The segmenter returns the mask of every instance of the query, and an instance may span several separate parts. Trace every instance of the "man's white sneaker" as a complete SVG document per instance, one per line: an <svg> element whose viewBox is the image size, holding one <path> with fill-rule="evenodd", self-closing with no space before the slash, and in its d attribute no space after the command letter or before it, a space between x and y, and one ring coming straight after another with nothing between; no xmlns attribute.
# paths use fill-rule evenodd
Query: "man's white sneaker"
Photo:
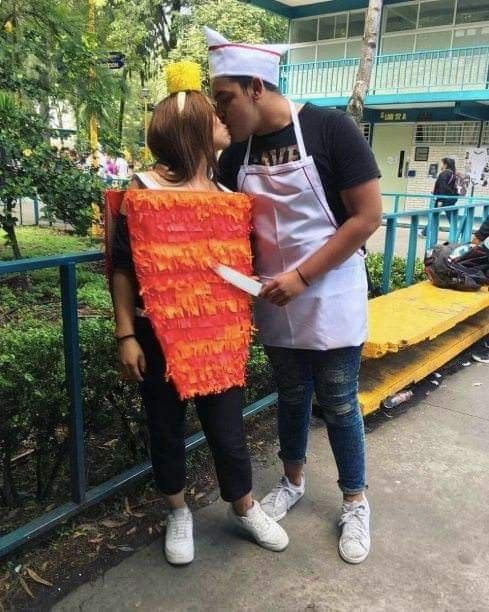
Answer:
<svg viewBox="0 0 489 612"><path fill-rule="evenodd" d="M170 564L179 565L189 564L193 561L194 557L193 524L192 513L186 505L185 507L172 510L168 515L164 549L166 558Z"/></svg>
<svg viewBox="0 0 489 612"><path fill-rule="evenodd" d="M284 529L264 512L258 502L254 501L253 506L247 511L246 516L238 516L231 505L228 512L229 518L235 523L252 535L256 542L262 547L275 552L283 551L289 545L289 539L287 534Z"/></svg>
<svg viewBox="0 0 489 612"><path fill-rule="evenodd" d="M370 537L369 528L370 510L368 502L364 495L363 501L343 502L342 513L339 523L339 525L342 530L339 542L339 553L343 560L349 563L356 564L363 562L369 554L370 548Z"/></svg>
<svg viewBox="0 0 489 612"><path fill-rule="evenodd" d="M305 478L302 476L300 485L298 486L291 483L288 478L284 475L277 486L261 500L261 506L265 513L276 521L279 521L285 517L287 513L303 496L305 492Z"/></svg>

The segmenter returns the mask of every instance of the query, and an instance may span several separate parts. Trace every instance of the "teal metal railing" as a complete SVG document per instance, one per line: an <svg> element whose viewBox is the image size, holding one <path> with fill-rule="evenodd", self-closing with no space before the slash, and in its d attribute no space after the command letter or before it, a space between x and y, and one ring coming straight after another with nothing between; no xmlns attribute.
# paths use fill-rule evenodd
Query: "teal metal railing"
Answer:
<svg viewBox="0 0 489 612"><path fill-rule="evenodd" d="M134 467L95 487L88 489L86 483L85 452L85 439L82 394L82 379L83 375L80 356L76 284L76 271L79 264L103 261L104 255L99 251L0 262L0 276L56 267L60 270L61 304L64 345L65 377L69 400L70 430L71 441L70 454L71 501L60 506L15 530L0 537L0 559L6 555L86 508L99 502L129 484L150 473L152 468L149 461ZM242 411L245 418L256 414L276 402L276 394L273 393L248 406ZM186 451L192 450L205 443L205 436L201 431L185 439Z"/></svg>
<svg viewBox="0 0 489 612"><path fill-rule="evenodd" d="M98 251L84 253L0 262L0 276L54 267L59 269L61 290L61 306L64 344L65 376L69 399L71 447L70 460L71 501L60 506L9 533L0 537L0 559L85 509L99 502L151 472L151 465L149 461L131 468L95 487L87 488L85 461L85 436L82 397L82 371L80 357L76 285L77 266L84 263L103 261L104 255ZM426 249L437 243L440 227L440 217L447 212L450 216L450 239L454 241L459 238L469 242L475 218L489 216L489 198L458 198L464 203L442 208L434 208L434 198L429 195L409 195L393 193L384 195L393 199L393 211L384 213L385 230L384 263L382 287L384 292L389 291L393 260L396 246L397 231L403 223L409 226L409 242L406 271L406 283L412 285L417 252L418 234L422 220L427 220ZM244 417L255 415L276 402L277 394L273 393L244 408ZM402 199L406 197L429 201L429 205L423 209L403 210ZM204 433L198 432L185 440L187 452L205 443Z"/></svg>
<svg viewBox="0 0 489 612"><path fill-rule="evenodd" d="M443 241L467 243L471 241L475 222L489 217L489 198L471 196L458 198L455 205L435 207L436 200L453 200L453 196L437 196L422 194L404 194L392 193L383 195L383 197L392 197L392 211L384 213L385 234L382 285L382 293L388 293L390 289L393 263L398 237L398 229L408 230L408 239L405 276L406 285L413 284L416 260L418 253L419 240L425 241L423 252L427 251L440 241L440 232L444 232ZM403 198L411 203L417 199L428 204L427 207L403 208ZM444 219L444 228L440 222Z"/></svg>
<svg viewBox="0 0 489 612"><path fill-rule="evenodd" d="M489 70L489 46L379 55L375 59L369 94L374 95L419 92L484 90L488 88ZM312 96L333 97L350 97L359 63L359 58L332 60L281 65L280 84L283 93L292 97Z"/></svg>

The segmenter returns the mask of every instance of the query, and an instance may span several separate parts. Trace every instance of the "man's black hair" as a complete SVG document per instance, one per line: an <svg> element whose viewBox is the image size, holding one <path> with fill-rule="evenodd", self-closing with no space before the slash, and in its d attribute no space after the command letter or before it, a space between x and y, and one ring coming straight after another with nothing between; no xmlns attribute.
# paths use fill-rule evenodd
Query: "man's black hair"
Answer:
<svg viewBox="0 0 489 612"><path fill-rule="evenodd" d="M231 81L239 84L241 88L244 92L250 87L252 83L253 77L247 76L231 76L228 77ZM268 91L276 93L280 93L279 88L273 84L272 84L267 81L263 80L264 87Z"/></svg>

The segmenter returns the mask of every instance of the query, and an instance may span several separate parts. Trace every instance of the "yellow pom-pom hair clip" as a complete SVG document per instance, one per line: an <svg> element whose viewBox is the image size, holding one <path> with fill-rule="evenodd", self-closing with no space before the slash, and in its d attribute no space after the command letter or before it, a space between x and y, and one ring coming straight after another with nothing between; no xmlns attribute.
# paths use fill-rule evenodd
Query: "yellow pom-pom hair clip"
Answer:
<svg viewBox="0 0 489 612"><path fill-rule="evenodd" d="M166 70L167 89L170 94L177 94L177 104L180 114L184 109L187 91L201 91L202 85L201 70L199 64L191 61L181 61L167 65Z"/></svg>

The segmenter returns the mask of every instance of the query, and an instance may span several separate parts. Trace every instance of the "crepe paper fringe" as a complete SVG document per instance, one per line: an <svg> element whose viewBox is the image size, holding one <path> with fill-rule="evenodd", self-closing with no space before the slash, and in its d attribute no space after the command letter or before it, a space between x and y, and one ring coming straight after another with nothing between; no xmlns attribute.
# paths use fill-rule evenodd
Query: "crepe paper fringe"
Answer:
<svg viewBox="0 0 489 612"><path fill-rule="evenodd" d="M202 87L202 81L200 65L191 61L184 60L179 62L172 63L167 65L166 70L167 89L170 94L189 91L201 91Z"/></svg>
<svg viewBox="0 0 489 612"><path fill-rule="evenodd" d="M201 192L167 192L152 190L128 190L125 199L133 260L146 310L165 357L167 365L166 377L172 379L181 399L221 392L232 387L244 385L251 332L250 299L248 295L224 281L212 271L212 266L217 263L228 265L247 275L251 274L250 230L251 200L244 194Z"/></svg>

